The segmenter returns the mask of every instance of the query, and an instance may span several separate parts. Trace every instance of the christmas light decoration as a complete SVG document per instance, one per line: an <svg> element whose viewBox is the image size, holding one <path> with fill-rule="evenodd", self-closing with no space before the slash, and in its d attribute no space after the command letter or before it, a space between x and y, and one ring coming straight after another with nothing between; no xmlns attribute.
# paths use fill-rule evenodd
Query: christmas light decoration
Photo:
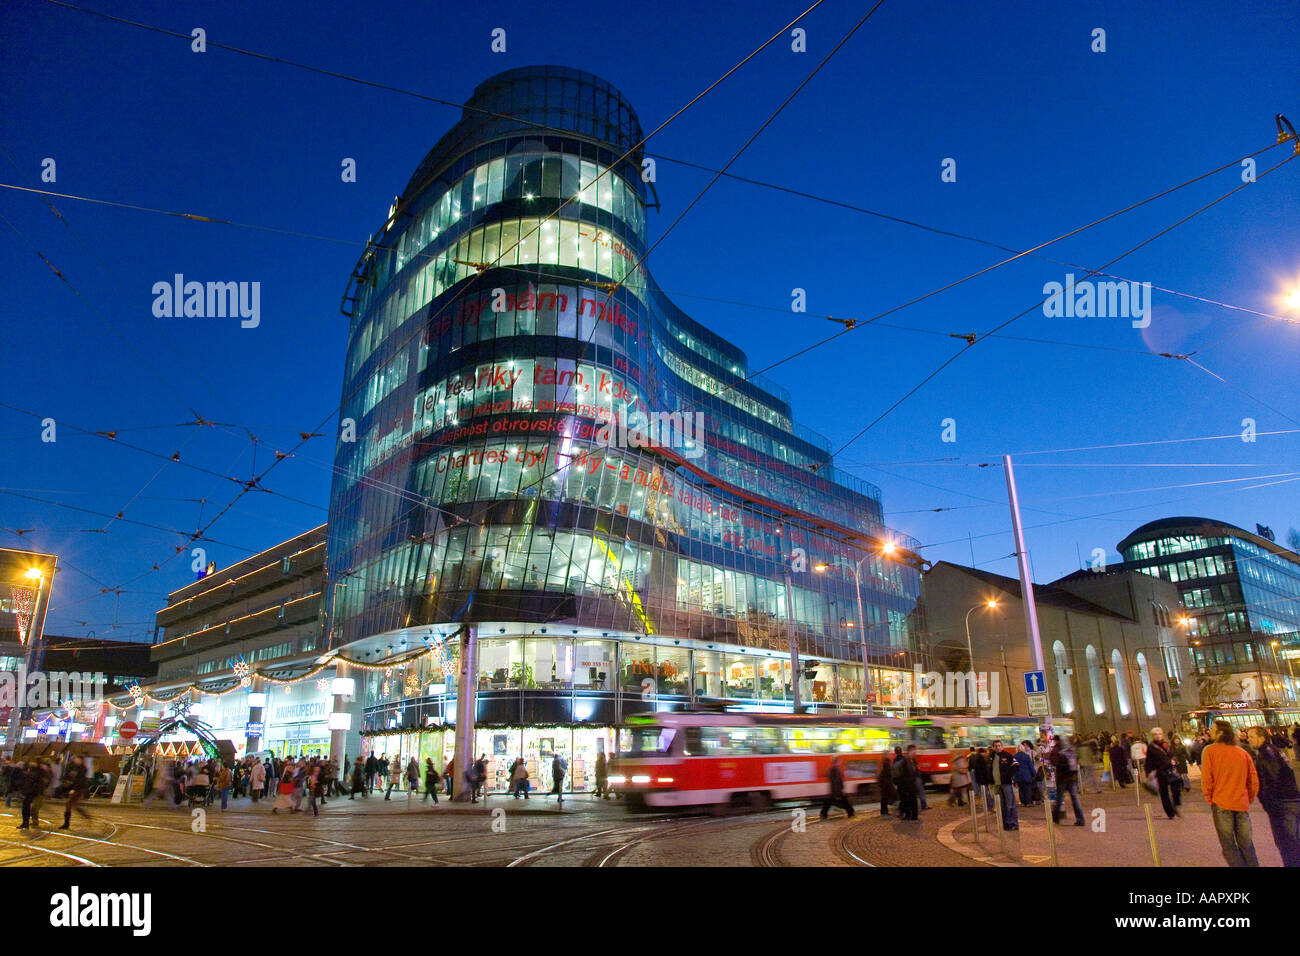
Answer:
<svg viewBox="0 0 1300 956"><path fill-rule="evenodd" d="M30 620L36 594L36 589L19 586L11 586L12 601L11 606L17 622L20 642L25 645L28 639L27 625Z"/></svg>

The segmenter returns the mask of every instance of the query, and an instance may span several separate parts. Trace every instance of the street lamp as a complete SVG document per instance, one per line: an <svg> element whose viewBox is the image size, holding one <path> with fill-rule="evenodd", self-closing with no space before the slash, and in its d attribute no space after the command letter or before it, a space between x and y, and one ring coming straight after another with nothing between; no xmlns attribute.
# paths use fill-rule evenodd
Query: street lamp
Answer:
<svg viewBox="0 0 1300 956"><path fill-rule="evenodd" d="M969 667L972 672L974 671L974 661L971 634L969 624L970 616L973 612L982 608L990 610L997 610L1000 606L995 598L988 598L983 604L974 606L968 610L965 616L965 629L968 647L968 655ZM978 686L976 686L976 699L977 705L979 700L978 690Z"/></svg>

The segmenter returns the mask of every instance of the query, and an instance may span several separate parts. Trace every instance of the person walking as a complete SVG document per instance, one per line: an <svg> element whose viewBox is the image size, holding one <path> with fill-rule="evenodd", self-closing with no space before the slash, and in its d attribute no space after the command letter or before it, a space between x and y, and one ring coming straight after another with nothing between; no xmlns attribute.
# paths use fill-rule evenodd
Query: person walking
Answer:
<svg viewBox="0 0 1300 956"><path fill-rule="evenodd" d="M21 824L16 828L26 830L33 826L40 830L39 811L51 778L49 769L46 765L33 759L28 761L27 765L16 774L18 793L21 800Z"/></svg>
<svg viewBox="0 0 1300 956"><path fill-rule="evenodd" d="M1189 766L1190 758L1187 746L1178 735L1174 733L1171 737L1169 751L1179 782L1177 805L1181 805L1181 792L1190 790Z"/></svg>
<svg viewBox="0 0 1300 956"><path fill-rule="evenodd" d="M920 769L916 745L908 745L905 755L911 764L917 799L920 811L928 811L928 806L925 790L926 780Z"/></svg>
<svg viewBox="0 0 1300 956"><path fill-rule="evenodd" d="M1030 806L1034 801L1034 788L1036 773L1032 744L1027 740L1022 740L1014 756L1015 766L1014 780L1019 791L1020 806Z"/></svg>
<svg viewBox="0 0 1300 956"><path fill-rule="evenodd" d="M308 804L314 817L319 817L319 804L324 802L324 798L328 789L328 768L326 763L322 761L316 761L310 768L307 780L308 798Z"/></svg>
<svg viewBox="0 0 1300 956"><path fill-rule="evenodd" d="M846 811L848 817L852 818L855 814L853 807L844 794L844 778L839 756L834 755L828 772L829 792L823 801L819 817L823 820L827 819L830 809L832 805L840 807Z"/></svg>
<svg viewBox="0 0 1300 956"><path fill-rule="evenodd" d="M950 790L948 800L948 805L965 807L965 794L970 784L969 759L966 752L956 749L951 763Z"/></svg>
<svg viewBox="0 0 1300 956"><path fill-rule="evenodd" d="M526 764L522 757L518 757L510 769L510 791L516 800L523 793L524 798L528 800L529 786L529 779Z"/></svg>
<svg viewBox="0 0 1300 956"><path fill-rule="evenodd" d="M555 752L553 759L551 768L553 781L553 788L551 792L557 797L557 805L562 806L563 790L564 779L567 768L560 754Z"/></svg>
<svg viewBox="0 0 1300 956"><path fill-rule="evenodd" d="M999 789L1002 802L1002 828L1007 831L1018 830L1018 812L1014 780L1017 769L1017 763L1012 754L1002 748L1000 741L995 741L990 749L990 758L992 762L995 782Z"/></svg>
<svg viewBox="0 0 1300 956"><path fill-rule="evenodd" d="M217 774L217 781L216 785L221 799L221 810L224 811L228 808L228 802L233 782L233 775L229 767L223 762Z"/></svg>
<svg viewBox="0 0 1300 956"><path fill-rule="evenodd" d="M1051 756L1055 779L1055 796L1052 808L1053 823L1059 823L1062 813L1062 806L1066 793L1070 796L1075 816L1075 826L1081 827L1086 825L1079 795L1079 774L1080 762L1074 746L1062 737L1056 737Z"/></svg>
<svg viewBox="0 0 1300 956"><path fill-rule="evenodd" d="M440 780L437 770L432 758L426 758L425 775L425 792L421 802L423 802L431 796L435 805L438 803L438 792Z"/></svg>
<svg viewBox="0 0 1300 956"><path fill-rule="evenodd" d="M1080 740L1077 736L1071 741L1075 746L1078 769L1078 776L1076 782L1081 791L1093 793L1101 793L1098 772L1099 759L1097 746L1094 740L1088 739Z"/></svg>
<svg viewBox="0 0 1300 956"><path fill-rule="evenodd" d="M1300 792L1297 788L1296 777L1285 756L1266 736L1262 728L1252 727L1247 731L1249 742L1255 751L1254 764L1259 780L1259 799L1268 816L1274 841L1286 867L1300 866Z"/></svg>
<svg viewBox="0 0 1300 956"><path fill-rule="evenodd" d="M449 799L453 797L453 787L455 776L455 765L454 756L448 756L443 772L443 780L446 786L446 792Z"/></svg>
<svg viewBox="0 0 1300 956"><path fill-rule="evenodd" d="M1235 730L1227 720L1214 720L1213 725L1215 742L1205 747L1201 754L1203 795L1211 805L1213 820L1224 858L1230 867L1259 867L1253 841L1248 806L1259 794L1259 775L1249 754L1237 744Z"/></svg>
<svg viewBox="0 0 1300 956"><path fill-rule="evenodd" d="M377 771L380 786L383 786L390 778L390 763L386 754L382 754L378 762ZM385 793L391 792L391 788Z"/></svg>
<svg viewBox="0 0 1300 956"><path fill-rule="evenodd" d="M80 802L86 798L88 789L88 777L84 758L78 754L72 758L64 774L61 785L66 796L63 825L58 828L65 830L70 828L71 815L74 809L85 819L90 819L90 815L80 806Z"/></svg>
<svg viewBox="0 0 1300 956"><path fill-rule="evenodd" d="M1122 740L1112 743L1108 751L1110 760L1112 783L1122 790L1132 781L1129 770L1130 751Z"/></svg>
<svg viewBox="0 0 1300 956"><path fill-rule="evenodd" d="M899 816L904 821L919 820L919 809L912 767L901 747L896 747L891 769L894 784L899 796Z"/></svg>
<svg viewBox="0 0 1300 956"><path fill-rule="evenodd" d="M1179 781L1172 757L1165 742L1163 728L1156 727L1151 730L1151 741L1145 751L1145 766L1149 779L1153 779L1165 813L1170 820L1181 814L1178 808L1177 791Z"/></svg>
<svg viewBox="0 0 1300 956"><path fill-rule="evenodd" d="M897 791L893 781L892 768L892 761L890 756L887 752L882 755L880 768L878 774L878 783L880 791L880 816L889 816L889 804L897 799Z"/></svg>
<svg viewBox="0 0 1300 956"><path fill-rule="evenodd" d="M421 776L420 767L414 755L410 759L406 767L406 774L408 786L408 801L420 788L420 784Z"/></svg>
<svg viewBox="0 0 1300 956"><path fill-rule="evenodd" d="M479 759L474 763L473 770L473 777L472 802L476 802L479 797L484 796L487 777L488 765L486 754L481 754Z"/></svg>
<svg viewBox="0 0 1300 956"><path fill-rule="evenodd" d="M369 756L364 762L363 766L364 774L364 783L367 794L374 789L375 781L378 771L379 764L372 749Z"/></svg>
<svg viewBox="0 0 1300 956"><path fill-rule="evenodd" d="M384 768L389 770L387 787L385 791L385 800L389 800L392 791L396 787L400 792L400 784L403 774L400 769L399 759L395 758L391 763Z"/></svg>
<svg viewBox="0 0 1300 956"><path fill-rule="evenodd" d="M364 797L368 797L368 792L365 785L365 763L359 754L355 759L352 770L351 777L351 788L349 796L349 800L353 800L358 792Z"/></svg>
<svg viewBox="0 0 1300 956"><path fill-rule="evenodd" d="M608 799L607 785L608 781L607 759L603 751L597 754L595 766L595 786L594 797Z"/></svg>

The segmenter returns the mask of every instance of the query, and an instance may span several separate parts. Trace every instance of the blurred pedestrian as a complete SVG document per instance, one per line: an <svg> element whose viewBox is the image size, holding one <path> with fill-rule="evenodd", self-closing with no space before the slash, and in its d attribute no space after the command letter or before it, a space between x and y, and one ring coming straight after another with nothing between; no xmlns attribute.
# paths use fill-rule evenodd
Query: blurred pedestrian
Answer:
<svg viewBox="0 0 1300 956"><path fill-rule="evenodd" d="M223 762L217 774L217 778L216 787L220 795L221 801L221 810L225 811L228 806L228 801L232 786L233 778L231 770Z"/></svg>
<svg viewBox="0 0 1300 956"><path fill-rule="evenodd" d="M608 778L607 759L605 753L602 751L597 754L595 766L595 787L594 796L600 798L609 799L608 790Z"/></svg>
<svg viewBox="0 0 1300 956"><path fill-rule="evenodd" d="M436 805L438 802L438 792L440 780L437 770L432 758L426 758L425 777L425 792L422 799L422 803L431 796Z"/></svg>
<svg viewBox="0 0 1300 956"><path fill-rule="evenodd" d="M1259 800L1268 815L1273 838L1286 867L1300 866L1300 792L1297 788L1296 777L1285 756L1266 736L1262 728L1252 727L1246 733L1255 752L1254 763L1259 781Z"/></svg>
<svg viewBox="0 0 1300 956"><path fill-rule="evenodd" d="M1259 793L1259 776L1250 755L1237 744L1235 730L1227 720L1214 720L1213 725L1215 742L1205 747L1201 754L1203 795L1211 805L1213 820L1223 855L1229 866L1256 868L1259 864L1253 844L1249 806Z"/></svg>
<svg viewBox="0 0 1300 956"><path fill-rule="evenodd" d="M911 763L904 754L902 747L895 747L891 771L893 782L899 796L899 816L904 821L919 820L919 808L916 793L915 780Z"/></svg>
<svg viewBox="0 0 1300 956"><path fill-rule="evenodd" d="M969 759L966 753L959 748L954 751L950 768L951 772L948 805L965 806L965 794L970 786Z"/></svg>
<svg viewBox="0 0 1300 956"><path fill-rule="evenodd" d="M1156 726L1151 732L1151 741L1145 751L1145 767L1148 777L1154 784L1167 818L1173 819L1180 814L1177 798L1177 788L1181 785L1165 740L1163 729Z"/></svg>
<svg viewBox="0 0 1300 956"><path fill-rule="evenodd" d="M557 805L562 806L563 790L564 780L567 766L563 759L559 753L554 753L551 767L553 782L553 788L551 792L557 797Z"/></svg>
<svg viewBox="0 0 1300 956"><path fill-rule="evenodd" d="M1051 755L1055 780L1055 796L1052 809L1053 822L1059 823L1062 813L1062 806L1065 795L1069 794L1075 816L1075 825L1080 827L1085 826L1084 816L1079 797L1078 779L1080 764L1076 749L1062 737L1057 737Z"/></svg>
<svg viewBox="0 0 1300 956"><path fill-rule="evenodd" d="M850 802L846 799L844 791L844 778L839 756L834 755L828 773L829 792L822 805L819 817L823 820L827 819L831 805L838 806L845 810L849 819L854 816L855 812Z"/></svg>
<svg viewBox="0 0 1300 956"><path fill-rule="evenodd" d="M890 803L897 799L897 791L893 781L891 755L886 751L882 756L880 769L878 773L878 783L880 791L880 816L889 816L888 808Z"/></svg>

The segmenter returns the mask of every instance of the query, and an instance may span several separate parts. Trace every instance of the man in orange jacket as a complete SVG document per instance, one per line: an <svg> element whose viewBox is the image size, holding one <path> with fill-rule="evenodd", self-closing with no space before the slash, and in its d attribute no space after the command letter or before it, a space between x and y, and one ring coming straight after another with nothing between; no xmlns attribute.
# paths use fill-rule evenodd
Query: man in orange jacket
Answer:
<svg viewBox="0 0 1300 956"><path fill-rule="evenodd" d="M1204 748L1201 756L1203 793L1211 806L1214 823L1224 857L1229 866L1259 867L1253 843L1248 806L1259 794L1259 779L1252 757L1237 744L1234 728L1228 721L1216 720L1213 725L1215 743Z"/></svg>

